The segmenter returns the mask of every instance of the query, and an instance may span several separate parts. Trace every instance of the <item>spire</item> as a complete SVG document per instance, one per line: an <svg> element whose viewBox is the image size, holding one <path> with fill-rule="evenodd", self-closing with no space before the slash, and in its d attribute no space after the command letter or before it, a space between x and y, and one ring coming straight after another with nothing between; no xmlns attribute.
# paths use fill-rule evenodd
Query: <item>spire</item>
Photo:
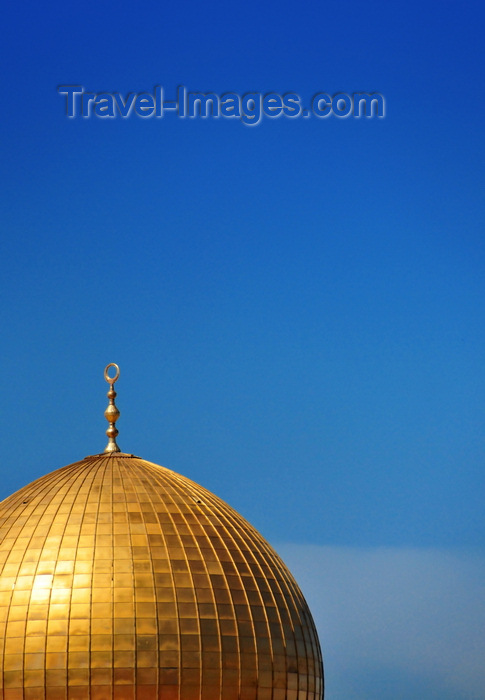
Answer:
<svg viewBox="0 0 485 700"><path fill-rule="evenodd" d="M114 389L114 383L118 380L120 373L118 365L114 363L109 363L104 370L104 379L110 384L110 388L106 395L109 399L109 404L104 413L105 417L110 425L105 434L109 437L108 443L104 451L105 453L118 452L122 452L116 442L116 438L119 432L115 426L115 424L121 413L115 405L114 400L117 395L116 391ZM109 369L113 367L117 371L113 377L109 377Z"/></svg>

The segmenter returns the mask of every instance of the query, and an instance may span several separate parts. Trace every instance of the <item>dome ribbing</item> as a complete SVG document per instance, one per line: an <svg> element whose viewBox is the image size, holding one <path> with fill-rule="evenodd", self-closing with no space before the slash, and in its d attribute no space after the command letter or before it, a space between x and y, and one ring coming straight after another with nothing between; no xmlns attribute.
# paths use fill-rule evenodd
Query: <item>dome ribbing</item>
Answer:
<svg viewBox="0 0 485 700"><path fill-rule="evenodd" d="M307 605L291 574L263 537L231 507L202 487L172 471L128 454L116 452L93 456L53 472L24 487L0 504L0 625L4 647L0 650L2 698L8 700L319 700L323 697L323 670L317 634Z"/></svg>

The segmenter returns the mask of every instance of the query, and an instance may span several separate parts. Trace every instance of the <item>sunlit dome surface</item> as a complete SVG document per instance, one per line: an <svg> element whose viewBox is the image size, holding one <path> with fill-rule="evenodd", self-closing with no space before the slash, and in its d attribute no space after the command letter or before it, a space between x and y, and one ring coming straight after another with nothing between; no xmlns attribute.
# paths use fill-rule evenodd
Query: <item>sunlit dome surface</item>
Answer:
<svg viewBox="0 0 485 700"><path fill-rule="evenodd" d="M0 624L2 629L1 672L3 700L318 700L323 697L323 671L318 639L309 609L294 579L272 548L251 525L218 497L181 475L131 455L115 451L90 457L53 472L24 487L0 504Z"/></svg>

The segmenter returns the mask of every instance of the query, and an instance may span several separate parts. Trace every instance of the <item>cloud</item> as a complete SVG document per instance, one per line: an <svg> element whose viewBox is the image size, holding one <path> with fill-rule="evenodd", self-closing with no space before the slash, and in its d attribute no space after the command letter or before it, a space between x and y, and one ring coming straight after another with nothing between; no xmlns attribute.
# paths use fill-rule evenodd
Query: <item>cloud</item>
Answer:
<svg viewBox="0 0 485 700"><path fill-rule="evenodd" d="M485 556L477 553L428 549L407 549L389 548L361 549L288 544L280 544L276 548L295 576L308 601L318 629L324 657L327 700L485 700Z"/></svg>

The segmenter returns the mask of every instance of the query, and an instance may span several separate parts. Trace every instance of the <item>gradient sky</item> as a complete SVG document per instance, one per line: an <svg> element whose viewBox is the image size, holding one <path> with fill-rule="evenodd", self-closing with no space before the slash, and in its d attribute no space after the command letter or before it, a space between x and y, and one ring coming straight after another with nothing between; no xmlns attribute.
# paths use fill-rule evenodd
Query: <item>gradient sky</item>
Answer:
<svg viewBox="0 0 485 700"><path fill-rule="evenodd" d="M322 637L329 700L484 700L485 598L479 574L485 571L484 479L485 421L484 52L484 8L480 2L347 2L143 3L86 2L81 5L53 1L46 6L31 2L6 6L1 30L2 82L0 99L2 203L0 251L2 498L38 476L104 448L105 364L119 363L120 448L179 471L217 493L243 514L284 554L308 596ZM316 93L378 91L386 97L385 119L266 119L253 128L233 120L126 119L68 119L57 85L78 83L95 92L151 91L158 84L172 97L179 84L192 91L299 93L306 102ZM449 577L457 568L463 571L455 585ZM462 662L451 677L449 667L458 657Z"/></svg>

